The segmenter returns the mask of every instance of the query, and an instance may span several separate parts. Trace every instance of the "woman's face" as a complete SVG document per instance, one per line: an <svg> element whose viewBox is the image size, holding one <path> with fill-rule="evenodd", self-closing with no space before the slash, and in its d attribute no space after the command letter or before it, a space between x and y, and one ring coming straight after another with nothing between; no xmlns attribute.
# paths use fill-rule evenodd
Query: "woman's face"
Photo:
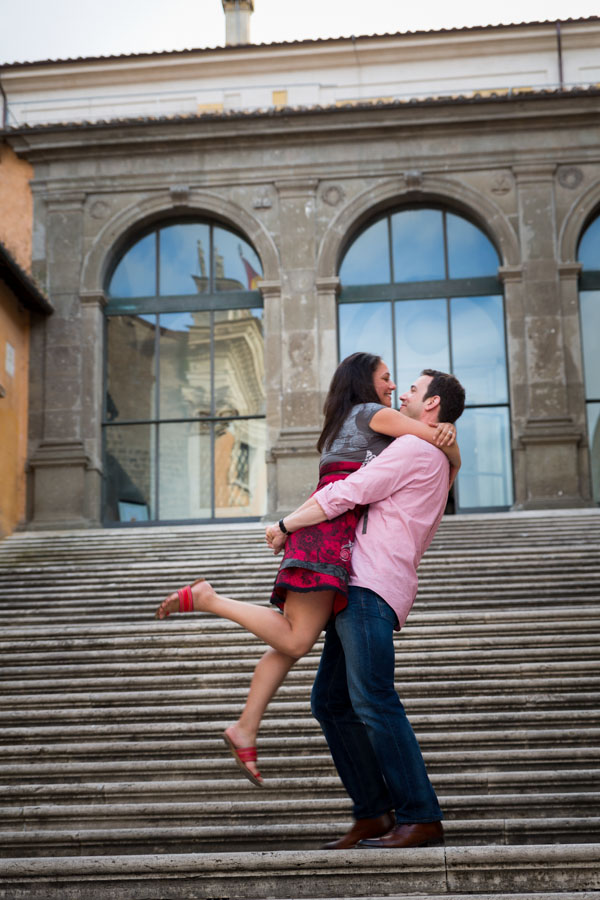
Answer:
<svg viewBox="0 0 600 900"><path fill-rule="evenodd" d="M374 388L380 403L388 407L392 407L392 394L396 387L391 378L387 365L382 360L375 371L373 377Z"/></svg>

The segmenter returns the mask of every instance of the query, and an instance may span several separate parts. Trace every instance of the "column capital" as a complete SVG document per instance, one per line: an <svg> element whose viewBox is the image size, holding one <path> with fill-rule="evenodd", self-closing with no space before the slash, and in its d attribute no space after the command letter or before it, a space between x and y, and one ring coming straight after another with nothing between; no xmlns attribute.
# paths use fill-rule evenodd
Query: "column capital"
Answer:
<svg viewBox="0 0 600 900"><path fill-rule="evenodd" d="M530 183L534 183L549 182L553 180L557 167L556 163L539 162L533 163L518 164L512 167L512 171L519 185L524 185Z"/></svg>
<svg viewBox="0 0 600 900"><path fill-rule="evenodd" d="M319 182L318 179L293 179L278 181L274 183L279 196L282 199L303 198L307 196L315 196Z"/></svg>
<svg viewBox="0 0 600 900"><path fill-rule="evenodd" d="M500 266L498 270L498 276L503 283L512 283L521 282L523 279L523 275L524 267L521 265L516 265L514 266Z"/></svg>
<svg viewBox="0 0 600 900"><path fill-rule="evenodd" d="M582 271L583 265L581 262L570 262L568 263L559 263L557 267L560 279L563 280L577 280Z"/></svg>
<svg viewBox="0 0 600 900"><path fill-rule="evenodd" d="M318 295L329 294L338 295L341 287L341 282L339 276L332 276L330 277L316 278L316 286Z"/></svg>
<svg viewBox="0 0 600 900"><path fill-rule="evenodd" d="M82 306L90 307L97 306L102 309L107 305L108 301L104 291L82 291L80 294L80 301Z"/></svg>

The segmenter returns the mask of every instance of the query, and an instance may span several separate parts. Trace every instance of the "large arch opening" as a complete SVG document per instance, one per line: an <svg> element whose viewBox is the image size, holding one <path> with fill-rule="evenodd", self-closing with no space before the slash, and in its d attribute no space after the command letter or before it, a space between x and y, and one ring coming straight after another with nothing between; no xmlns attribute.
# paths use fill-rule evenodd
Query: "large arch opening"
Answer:
<svg viewBox="0 0 600 900"><path fill-rule="evenodd" d="M132 238L115 261L106 278L105 395L103 415L103 444L105 481L103 518L106 524L207 521L260 518L266 509L263 301L257 286L263 275L261 260L250 243L237 230L216 220L190 217L154 222Z"/></svg>
<svg viewBox="0 0 600 900"><path fill-rule="evenodd" d="M595 502L600 505L600 215L597 211L583 232L579 244L577 258L582 265L579 296L585 394L593 496Z"/></svg>
<svg viewBox="0 0 600 900"><path fill-rule="evenodd" d="M498 272L500 261L496 248L480 228L463 215L434 204L406 206L386 212L369 221L350 241L338 267L341 286L338 307L339 358L361 349L382 355L390 367L401 394L424 368L453 372L465 386L468 405L458 426L463 463L454 491L453 506L459 512L505 509L513 504L509 397L503 292Z"/></svg>

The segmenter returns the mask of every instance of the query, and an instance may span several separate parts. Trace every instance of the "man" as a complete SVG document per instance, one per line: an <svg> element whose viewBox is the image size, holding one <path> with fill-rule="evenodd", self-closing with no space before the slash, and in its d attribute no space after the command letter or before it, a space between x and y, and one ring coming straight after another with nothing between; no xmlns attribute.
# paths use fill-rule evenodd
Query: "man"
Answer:
<svg viewBox="0 0 600 900"><path fill-rule="evenodd" d="M402 627L413 604L417 589L416 569L439 524L445 508L449 482L449 462L438 448L412 435L401 436L363 469L318 491L305 504L268 531L268 539L276 553L286 540L281 525L288 533L337 516L356 505L369 505L358 524L352 556L353 575L350 580L347 607L328 623L323 653L312 693L312 709L323 730L340 777L353 802L354 825L347 834L324 849L347 849L355 846L383 848L428 846L443 843L442 812L427 774L420 748L394 687L394 658L393 631ZM401 412L428 424L456 421L464 409L465 391L454 376L426 369L401 398Z"/></svg>

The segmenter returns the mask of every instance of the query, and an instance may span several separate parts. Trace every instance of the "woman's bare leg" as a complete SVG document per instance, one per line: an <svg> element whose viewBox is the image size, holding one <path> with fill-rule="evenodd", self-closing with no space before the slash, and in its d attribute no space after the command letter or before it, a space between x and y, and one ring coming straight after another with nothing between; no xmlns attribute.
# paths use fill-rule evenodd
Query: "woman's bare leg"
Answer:
<svg viewBox="0 0 600 900"><path fill-rule="evenodd" d="M296 658L283 654L279 651L269 648L256 666L245 706L238 720L227 728L226 733L237 748L255 746L259 727L268 704L292 667L296 663ZM260 778L256 761L246 761L246 766L254 775Z"/></svg>
<svg viewBox="0 0 600 900"><path fill-rule="evenodd" d="M333 603L333 591L322 591L303 593L287 592L283 616L274 610L225 597L216 593L208 582L202 581L192 586L194 610L208 612L237 623L283 654L297 659L306 654L311 648L330 617ZM179 600L176 593L169 596L160 606L156 614L159 619L179 609Z"/></svg>

